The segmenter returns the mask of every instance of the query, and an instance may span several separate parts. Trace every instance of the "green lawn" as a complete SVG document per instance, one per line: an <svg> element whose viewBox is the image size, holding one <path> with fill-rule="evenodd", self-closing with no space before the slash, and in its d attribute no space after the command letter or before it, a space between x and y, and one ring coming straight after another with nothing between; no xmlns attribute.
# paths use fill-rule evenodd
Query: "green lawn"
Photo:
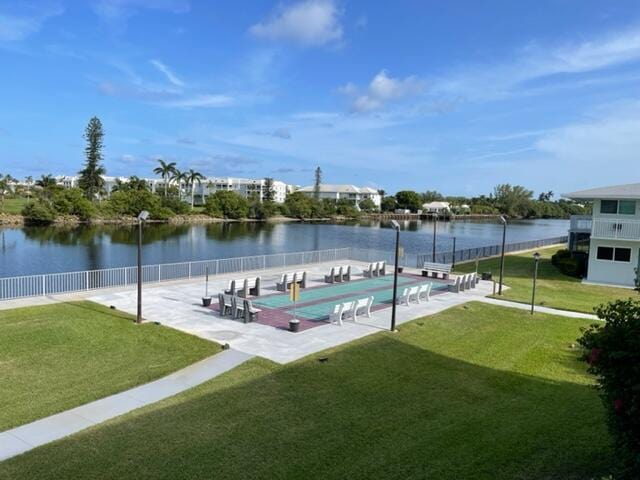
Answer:
<svg viewBox="0 0 640 480"><path fill-rule="evenodd" d="M5 199L0 206L0 213L15 214L21 214L23 208L28 201L26 198L11 198L9 199Z"/></svg>
<svg viewBox="0 0 640 480"><path fill-rule="evenodd" d="M591 479L609 472L612 458L602 405L572 344L586 321L543 315L532 316L515 309L472 303L402 326L399 333L381 333L283 367L257 358L199 387L0 464L0 478L77 479L168 479L197 478L233 479L403 479L474 480ZM328 362L317 361L326 355Z"/></svg>
<svg viewBox="0 0 640 480"><path fill-rule="evenodd" d="M553 247L539 250L541 254L536 292L536 304L560 309L592 313L594 308L600 304L618 299L625 299L632 296L639 297L637 293L629 289L588 285L582 284L580 279L564 275L551 264L551 256L561 247ZM504 284L511 288L503 291L503 296L498 298L520 302L530 303L531 299L534 263L531 252L509 255L505 256L505 275ZM480 261L478 272L484 272L489 271L493 273L493 279L499 282L500 261L499 257ZM456 265L455 271L462 273L475 271L475 262Z"/></svg>
<svg viewBox="0 0 640 480"><path fill-rule="evenodd" d="M129 316L89 302L78 302L0 311L0 431L83 404L158 378L218 352L220 347L212 343L168 328L151 324L135 325Z"/></svg>

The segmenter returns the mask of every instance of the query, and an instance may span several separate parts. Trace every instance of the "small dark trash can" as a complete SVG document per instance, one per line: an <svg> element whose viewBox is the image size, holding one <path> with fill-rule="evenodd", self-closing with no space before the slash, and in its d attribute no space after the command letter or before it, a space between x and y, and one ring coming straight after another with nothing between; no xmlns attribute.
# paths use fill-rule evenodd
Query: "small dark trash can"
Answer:
<svg viewBox="0 0 640 480"><path fill-rule="evenodd" d="M299 320L295 319L296 320L290 320L289 323L289 330L292 332L298 332L300 323Z"/></svg>
<svg viewBox="0 0 640 480"><path fill-rule="evenodd" d="M398 266L397 268L397 272L399 273L403 273L403 268L402 266Z"/></svg>
<svg viewBox="0 0 640 480"><path fill-rule="evenodd" d="M211 305L212 298L210 297L203 297L202 299L202 303L204 307L207 307Z"/></svg>
<svg viewBox="0 0 640 480"><path fill-rule="evenodd" d="M483 272L481 276L481 279L487 281L493 280L492 279L492 273L490 272Z"/></svg>

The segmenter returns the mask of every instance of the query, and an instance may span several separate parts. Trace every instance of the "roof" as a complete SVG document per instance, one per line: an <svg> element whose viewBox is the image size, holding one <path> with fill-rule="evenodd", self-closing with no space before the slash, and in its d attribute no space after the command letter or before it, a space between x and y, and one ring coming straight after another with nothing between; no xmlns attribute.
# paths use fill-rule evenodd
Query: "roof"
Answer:
<svg viewBox="0 0 640 480"><path fill-rule="evenodd" d="M321 184L319 191L322 193L377 193L377 191L369 187L365 187L359 188L354 185L342 184ZM315 186L306 186L299 189L300 192L307 193L315 192Z"/></svg>
<svg viewBox="0 0 640 480"><path fill-rule="evenodd" d="M632 184L628 184L596 188L572 192L561 195L569 199L580 200L607 199L640 199L640 183L634 183Z"/></svg>
<svg viewBox="0 0 640 480"><path fill-rule="evenodd" d="M422 205L423 209L446 209L450 208L450 204L449 202L437 201L432 201L434 202L425 203Z"/></svg>

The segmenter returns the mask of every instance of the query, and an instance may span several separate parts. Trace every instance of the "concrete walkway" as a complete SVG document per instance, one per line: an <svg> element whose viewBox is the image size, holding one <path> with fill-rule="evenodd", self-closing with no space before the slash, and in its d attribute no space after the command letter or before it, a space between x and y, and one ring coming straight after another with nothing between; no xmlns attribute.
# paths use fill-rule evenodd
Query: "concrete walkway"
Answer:
<svg viewBox="0 0 640 480"><path fill-rule="evenodd" d="M549 314L573 318L587 319L601 321L596 315L584 313L539 306L534 306L534 312ZM522 303L485 297L475 299L481 302L499 306L513 308L530 311L532 305Z"/></svg>
<svg viewBox="0 0 640 480"><path fill-rule="evenodd" d="M105 398L0 433L0 461L13 457L45 444L65 437L133 410L159 401L201 384L236 367L253 357L245 353L230 349L186 367L163 378Z"/></svg>

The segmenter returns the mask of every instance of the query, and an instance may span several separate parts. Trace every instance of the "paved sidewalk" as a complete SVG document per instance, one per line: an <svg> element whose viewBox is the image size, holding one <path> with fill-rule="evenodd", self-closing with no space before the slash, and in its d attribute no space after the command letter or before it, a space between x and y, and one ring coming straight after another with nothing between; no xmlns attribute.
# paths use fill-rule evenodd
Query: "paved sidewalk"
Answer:
<svg viewBox="0 0 640 480"><path fill-rule="evenodd" d="M596 315L579 312L564 310L541 306L535 306L534 309L535 312L555 315L576 318L594 320L601 321ZM530 311L532 305L486 297L482 297L475 299L481 302L500 306Z"/></svg>
<svg viewBox="0 0 640 480"><path fill-rule="evenodd" d="M45 444L62 438L144 406L157 402L203 383L236 367L253 357L245 353L230 349L196 363L160 379L108 397L0 433L0 462Z"/></svg>

